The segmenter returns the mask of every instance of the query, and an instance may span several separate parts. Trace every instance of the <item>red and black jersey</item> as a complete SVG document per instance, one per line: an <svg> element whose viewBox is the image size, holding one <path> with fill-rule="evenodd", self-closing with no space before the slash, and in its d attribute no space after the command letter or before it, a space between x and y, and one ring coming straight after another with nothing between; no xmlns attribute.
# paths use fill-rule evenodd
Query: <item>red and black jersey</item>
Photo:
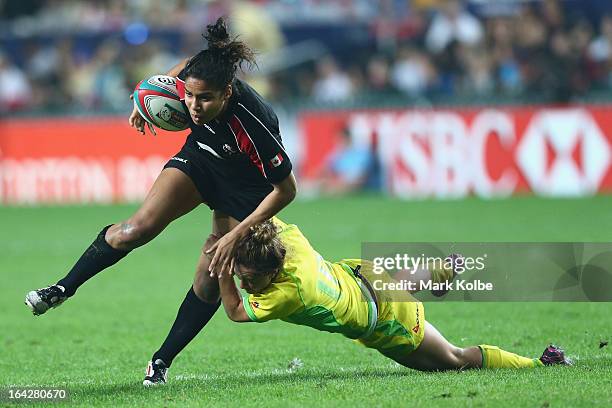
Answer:
<svg viewBox="0 0 612 408"><path fill-rule="evenodd" d="M218 210L241 221L254 211L265 197L273 190L273 185L282 181L291 173L292 165L283 147L277 118L272 108L248 84L236 79L232 85L233 91L226 110L221 116L200 127L191 121L191 132L181 150L166 163L165 168L177 168L189 176L198 190L203 200L211 209ZM177 79L177 88L183 101L185 92L182 73Z"/></svg>
<svg viewBox="0 0 612 408"><path fill-rule="evenodd" d="M292 169L292 164L283 147L279 129L278 118L271 107L256 91L243 81L236 79L232 85L233 92L226 110L221 116L200 127L192 122L190 126L192 133L189 137L194 138L200 148L217 159L224 160L235 154L244 155L248 157L250 165L242 170L247 173L256 172L265 178L268 182L273 184L281 181L289 175ZM177 78L177 87L182 101L185 97L183 71Z"/></svg>

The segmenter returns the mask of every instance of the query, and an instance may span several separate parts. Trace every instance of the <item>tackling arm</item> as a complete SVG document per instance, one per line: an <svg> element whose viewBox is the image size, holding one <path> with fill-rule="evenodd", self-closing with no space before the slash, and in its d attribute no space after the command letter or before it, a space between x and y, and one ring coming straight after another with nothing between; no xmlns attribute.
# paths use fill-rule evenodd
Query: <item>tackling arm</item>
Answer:
<svg viewBox="0 0 612 408"><path fill-rule="evenodd" d="M250 322L252 321L247 314L243 302L242 298L235 283L233 276L228 274L224 274L218 278L222 303L227 315L232 321L239 322Z"/></svg>

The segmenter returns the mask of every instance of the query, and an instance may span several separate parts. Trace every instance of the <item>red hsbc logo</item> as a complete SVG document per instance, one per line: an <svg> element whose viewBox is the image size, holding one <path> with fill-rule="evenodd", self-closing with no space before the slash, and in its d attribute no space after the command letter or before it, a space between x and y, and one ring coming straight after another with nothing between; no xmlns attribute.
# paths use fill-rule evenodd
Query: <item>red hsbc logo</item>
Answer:
<svg viewBox="0 0 612 408"><path fill-rule="evenodd" d="M445 111L421 112L407 112L396 117L384 116L379 119L378 125L374 130L378 137L380 159L386 169L388 188L397 195L408 197L425 197L432 196L444 198L462 197L472 192L485 197L509 195L516 189L518 178L516 169L509 167L493 172L491 166L491 161L486 152L488 144L494 139L497 145L508 154L515 145L516 139L513 121L506 113L490 110L479 113L474 119L470 127L465 119L458 113Z"/></svg>

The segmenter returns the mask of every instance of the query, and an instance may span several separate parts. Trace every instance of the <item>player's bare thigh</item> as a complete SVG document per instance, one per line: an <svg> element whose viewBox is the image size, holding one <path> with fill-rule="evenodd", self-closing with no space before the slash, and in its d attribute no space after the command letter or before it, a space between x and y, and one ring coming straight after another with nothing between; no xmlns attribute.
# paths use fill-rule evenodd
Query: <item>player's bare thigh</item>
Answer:
<svg viewBox="0 0 612 408"><path fill-rule="evenodd" d="M202 300L209 303L216 303L219 299L219 288L217 278L211 278L208 269L210 262L210 255L206 255L205 252L208 249L205 245L200 255L194 279L193 288L197 296ZM217 210L213 210L212 233L220 237L228 232L239 224L238 220Z"/></svg>
<svg viewBox="0 0 612 408"><path fill-rule="evenodd" d="M140 207L130 218L109 228L106 234L106 240L114 249L130 250L145 244L158 235L169 223L194 209L202 202L202 198L190 177L177 168L166 168L160 173Z"/></svg>
<svg viewBox="0 0 612 408"><path fill-rule="evenodd" d="M407 355L393 358L397 362L407 367L423 371L452 370L474 368L481 367L482 359L480 351L477 347L460 348L455 346L446 340L442 334L430 323L426 321L425 326L424 337L418 348Z"/></svg>

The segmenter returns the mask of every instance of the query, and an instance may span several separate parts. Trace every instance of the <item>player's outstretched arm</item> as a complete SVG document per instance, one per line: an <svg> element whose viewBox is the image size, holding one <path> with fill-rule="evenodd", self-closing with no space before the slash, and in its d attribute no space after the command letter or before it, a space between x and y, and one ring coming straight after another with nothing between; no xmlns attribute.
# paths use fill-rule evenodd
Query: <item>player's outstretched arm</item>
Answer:
<svg viewBox="0 0 612 408"><path fill-rule="evenodd" d="M221 279L219 279L219 286L222 304L226 313L231 320L239 322L247 322L251 321L248 316L242 302L242 298L236 286L233 276L227 274ZM209 248L219 240L219 235L214 234L210 234L205 243L204 247L205 249Z"/></svg>
<svg viewBox="0 0 612 408"><path fill-rule="evenodd" d="M251 322L252 320L248 316L244 306L242 298L238 290L233 276L229 274L224 274L219 277L219 285L222 303L227 316L233 321L238 322Z"/></svg>

